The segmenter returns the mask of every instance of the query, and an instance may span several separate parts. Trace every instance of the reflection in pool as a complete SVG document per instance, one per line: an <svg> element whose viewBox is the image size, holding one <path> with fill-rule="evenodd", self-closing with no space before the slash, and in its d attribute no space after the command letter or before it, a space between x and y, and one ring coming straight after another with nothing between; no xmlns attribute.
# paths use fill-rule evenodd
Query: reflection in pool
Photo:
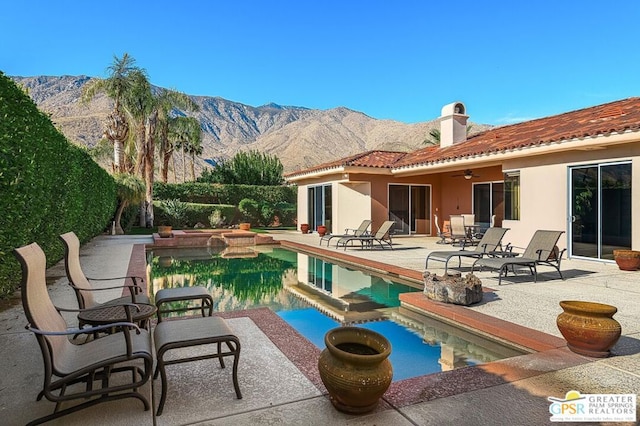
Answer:
<svg viewBox="0 0 640 426"><path fill-rule="evenodd" d="M394 381L515 356L523 353L460 329L439 322L401 307L397 295L406 292L421 291L418 288L276 246L257 246L228 249L207 248L155 249L147 254L153 293L163 288L200 285L208 288L214 299L214 310L222 312L264 307L270 308L319 348L324 348L324 334L330 329L341 325L355 325L374 330L386 336L392 344L391 362L394 369ZM174 308L188 302L175 302Z"/></svg>

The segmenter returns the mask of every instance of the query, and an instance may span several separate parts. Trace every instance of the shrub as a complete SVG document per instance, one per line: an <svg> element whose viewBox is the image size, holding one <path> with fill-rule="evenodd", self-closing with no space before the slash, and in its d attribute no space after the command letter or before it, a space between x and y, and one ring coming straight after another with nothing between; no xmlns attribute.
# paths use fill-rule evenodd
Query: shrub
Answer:
<svg viewBox="0 0 640 426"><path fill-rule="evenodd" d="M215 210L209 217L209 222L211 227L214 228L219 228L225 225L225 218L220 210Z"/></svg>
<svg viewBox="0 0 640 426"><path fill-rule="evenodd" d="M261 220L259 206L258 202L252 199L246 198L241 200L238 206L239 211L242 215L242 220L245 222L250 222L257 225L261 224Z"/></svg>
<svg viewBox="0 0 640 426"><path fill-rule="evenodd" d="M178 199L163 200L161 203L165 218L168 218L168 224L175 228L179 228L184 226L188 208L186 203L183 202Z"/></svg>
<svg viewBox="0 0 640 426"><path fill-rule="evenodd" d="M275 209L272 205L268 204L262 204L260 207L260 213L262 224L265 226L270 226L274 221L276 215L275 213Z"/></svg>
<svg viewBox="0 0 640 426"><path fill-rule="evenodd" d="M185 226L192 227L199 223L205 224L205 226L212 226L209 219L214 212L219 211L221 217L225 218L225 223L229 224L234 222L239 215L237 207L232 205L216 204L186 203L186 209L184 223ZM154 201L154 214L157 223L170 223L170 218L163 209L164 202L160 201Z"/></svg>
<svg viewBox="0 0 640 426"><path fill-rule="evenodd" d="M280 202L275 205L275 215L278 216L281 226L294 226L296 225L295 221L297 217L297 207L295 203Z"/></svg>

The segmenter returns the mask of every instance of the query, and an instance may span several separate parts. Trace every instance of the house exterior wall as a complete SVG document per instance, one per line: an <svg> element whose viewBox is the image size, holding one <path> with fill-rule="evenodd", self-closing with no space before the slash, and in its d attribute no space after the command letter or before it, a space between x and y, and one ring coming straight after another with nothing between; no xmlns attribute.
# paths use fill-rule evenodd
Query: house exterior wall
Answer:
<svg viewBox="0 0 640 426"><path fill-rule="evenodd" d="M473 209L472 201L473 183L501 182L505 171L520 171L520 220L503 220L502 226L510 229L503 240L519 247L526 246L537 229L561 230L565 232L558 244L561 249L568 248L570 235L569 198L570 183L569 168L575 166L595 165L627 161L631 162L632 176L631 209L632 224L631 233L631 244L633 249L640 250L640 145L638 133L627 132L595 137L574 138L570 141L481 155L474 159L452 160L451 164L440 164L417 167L413 170L399 169L386 173L377 168L371 168L371 172L362 167L355 171L328 175L315 179L300 180L306 185L300 185L298 193L298 223L304 223L307 215L307 189L309 185L332 182L334 207L333 216L334 232L342 232L344 228L357 226L366 217L373 221L371 228L375 231L388 217L388 184L406 184L429 185L431 193L429 220L437 213L441 225L453 214L471 213ZM471 169L476 176L469 180L463 178L461 169ZM435 235L436 229L431 221L431 234Z"/></svg>
<svg viewBox="0 0 640 426"><path fill-rule="evenodd" d="M334 202L333 207L332 233L342 234L346 228L354 229L360 226L361 222L372 217L371 206L371 184L368 182L359 182L355 183L333 183L332 193Z"/></svg>
<svg viewBox="0 0 640 426"><path fill-rule="evenodd" d="M569 199L569 166L592 165L630 160L632 164L632 219L640 218L640 143L611 147L605 150L583 151L569 151L553 155L525 157L507 162L503 166L504 170L520 170L521 198L520 221L504 220L502 226L510 229L504 240L523 248L537 229L548 229L565 231L558 244L560 249L567 248L570 232ZM637 250L640 245L640 220L634 220L632 224L632 247Z"/></svg>

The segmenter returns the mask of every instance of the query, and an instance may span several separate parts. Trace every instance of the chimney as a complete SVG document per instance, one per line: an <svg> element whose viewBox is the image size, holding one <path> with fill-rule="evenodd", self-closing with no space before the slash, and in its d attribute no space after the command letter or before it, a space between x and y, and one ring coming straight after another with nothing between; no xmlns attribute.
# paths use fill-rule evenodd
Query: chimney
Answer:
<svg viewBox="0 0 640 426"><path fill-rule="evenodd" d="M454 102L443 107L441 111L440 124L441 128L440 133L440 147L442 148L450 146L457 143L466 141L467 135L467 121L469 117L466 114L466 109L463 103L459 102Z"/></svg>

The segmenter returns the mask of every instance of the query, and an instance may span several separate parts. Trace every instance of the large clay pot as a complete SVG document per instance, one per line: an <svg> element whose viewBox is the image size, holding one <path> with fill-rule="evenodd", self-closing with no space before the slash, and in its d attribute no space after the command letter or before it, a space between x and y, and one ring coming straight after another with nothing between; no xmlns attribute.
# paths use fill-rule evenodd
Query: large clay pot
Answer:
<svg viewBox="0 0 640 426"><path fill-rule="evenodd" d="M239 224L239 230L249 231L252 224L245 222Z"/></svg>
<svg viewBox="0 0 640 426"><path fill-rule="evenodd" d="M300 225L301 233L303 234L307 234L309 230L309 224L302 224Z"/></svg>
<svg viewBox="0 0 640 426"><path fill-rule="evenodd" d="M391 344L383 335L367 329L356 327L338 327L327 332L324 338L326 347L321 353L318 363L320 376L329 393L330 399L335 408L342 412L357 414L372 411L377 405L379 400L388 388L392 380L393 373L391 364L388 359L391 352Z"/></svg>
<svg viewBox="0 0 640 426"><path fill-rule="evenodd" d="M326 234L327 230L327 227L324 225L318 225L317 227L317 231L319 236L322 237Z"/></svg>
<svg viewBox="0 0 640 426"><path fill-rule="evenodd" d="M621 270L630 271L634 271L640 269L640 251L632 250L625 250L622 249L618 250L613 250L614 259Z"/></svg>
<svg viewBox="0 0 640 426"><path fill-rule="evenodd" d="M158 226L158 233L161 238L168 238L172 236L172 226L167 226L162 225Z"/></svg>
<svg viewBox="0 0 640 426"><path fill-rule="evenodd" d="M621 334L621 325L612 317L617 311L616 307L610 305L593 302L579 301L561 301L560 305L564 311L557 318L557 325L562 335L567 341L567 345L572 351L586 356L602 358L610 355L610 350L618 340Z"/></svg>

